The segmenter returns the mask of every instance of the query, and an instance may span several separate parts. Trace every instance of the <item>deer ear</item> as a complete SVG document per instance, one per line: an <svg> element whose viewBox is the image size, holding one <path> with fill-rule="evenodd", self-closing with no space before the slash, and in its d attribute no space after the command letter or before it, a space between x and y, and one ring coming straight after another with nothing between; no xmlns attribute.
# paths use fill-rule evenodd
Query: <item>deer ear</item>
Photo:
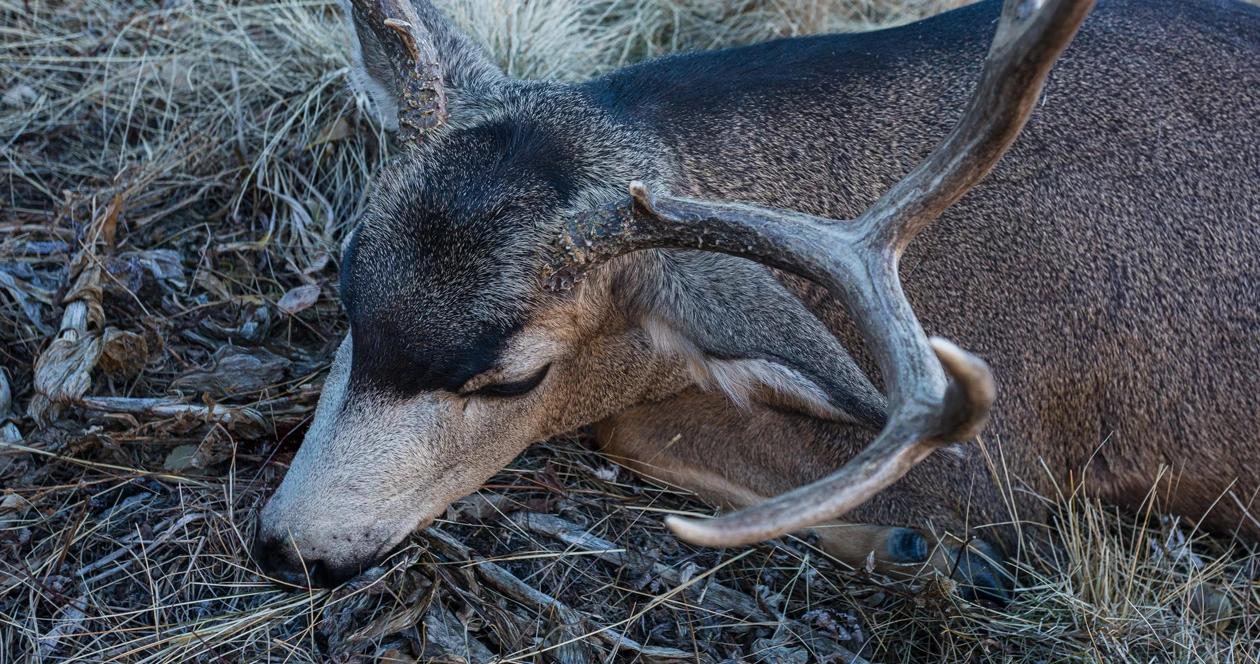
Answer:
<svg viewBox="0 0 1260 664"><path fill-rule="evenodd" d="M488 94L506 77L480 45L459 29L427 0L409 0L424 27L432 37L439 59L451 114L458 119L458 106L470 104L471 98ZM351 45L351 82L355 89L366 94L371 100L387 131L397 131L399 124L399 100L403 91L402 82L397 80L396 69L389 60L389 51L378 42L378 32L363 23L368 19L353 7L359 0L340 0Z"/></svg>
<svg viewBox="0 0 1260 664"><path fill-rule="evenodd" d="M761 265L723 255L688 251L650 251L639 254L630 268L622 271L616 289L629 313L646 329L658 350L683 355L698 385L723 390L738 404L757 401L827 419L847 421L877 429L883 426L887 416L885 399L827 327Z"/></svg>

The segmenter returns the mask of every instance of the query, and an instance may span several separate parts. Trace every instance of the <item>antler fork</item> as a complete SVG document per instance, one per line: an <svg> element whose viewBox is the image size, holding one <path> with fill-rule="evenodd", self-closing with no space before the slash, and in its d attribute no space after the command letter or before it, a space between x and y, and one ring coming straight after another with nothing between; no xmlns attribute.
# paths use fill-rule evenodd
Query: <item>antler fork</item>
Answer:
<svg viewBox="0 0 1260 664"><path fill-rule="evenodd" d="M962 119L932 153L854 221L840 221L773 208L652 195L643 183L630 184L630 200L580 216L570 224L554 265L554 278L564 278L620 255L652 248L697 249L744 257L806 277L824 286L844 304L869 345L883 375L890 402L890 420L872 443L842 468L822 480L745 509L705 521L671 517L666 522L680 538L703 545L726 546L756 542L798 530L849 511L892 483L939 446L975 437L985 425L996 390L986 363L942 338L928 339L903 293L898 271L899 258L910 241L992 169L1023 128L1038 98L1048 72L1092 7L1093 0L1007 0L976 90Z"/></svg>

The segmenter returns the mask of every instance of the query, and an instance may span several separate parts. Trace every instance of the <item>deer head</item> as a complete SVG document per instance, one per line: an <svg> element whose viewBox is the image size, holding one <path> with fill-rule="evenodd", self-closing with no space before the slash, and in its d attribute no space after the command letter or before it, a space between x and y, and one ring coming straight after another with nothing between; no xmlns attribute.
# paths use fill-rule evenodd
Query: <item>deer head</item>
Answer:
<svg viewBox="0 0 1260 664"><path fill-rule="evenodd" d="M894 481L940 444L969 439L983 426L995 391L985 364L944 340L928 340L901 292L896 259L913 236L986 174L1022 128L1048 70L1090 8L1089 0L1008 0L977 91L961 123L926 160L855 221L835 221L779 210L671 196L673 159L661 144L581 87L510 80L427 4L401 0L355 0L349 7L362 83L406 147L377 177L367 212L343 256L342 296L352 328L337 354L310 430L283 483L262 513L257 557L283 581L327 583L354 574L500 469L529 444L693 386L720 388L737 400L763 400L808 414L881 431L866 450L832 477L762 505L707 522L671 519L669 524L683 539L728 546L770 538L839 515ZM886 402L829 331L758 262L822 283L848 308L880 366L889 396Z"/></svg>

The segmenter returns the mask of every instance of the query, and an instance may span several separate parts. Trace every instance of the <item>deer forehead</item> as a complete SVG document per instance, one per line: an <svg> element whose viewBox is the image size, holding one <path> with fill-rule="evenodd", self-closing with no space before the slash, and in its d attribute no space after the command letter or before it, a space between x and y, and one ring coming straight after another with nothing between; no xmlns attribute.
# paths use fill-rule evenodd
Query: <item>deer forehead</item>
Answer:
<svg viewBox="0 0 1260 664"><path fill-rule="evenodd" d="M574 184L556 167L565 157L564 142L542 126L490 124L458 132L431 150L395 167L372 193L368 210L347 249L341 277L342 295L354 337L354 378L400 393L439 389L455 390L467 380L494 367L509 338L522 328L543 295L538 278L542 259L561 214L574 192Z"/></svg>

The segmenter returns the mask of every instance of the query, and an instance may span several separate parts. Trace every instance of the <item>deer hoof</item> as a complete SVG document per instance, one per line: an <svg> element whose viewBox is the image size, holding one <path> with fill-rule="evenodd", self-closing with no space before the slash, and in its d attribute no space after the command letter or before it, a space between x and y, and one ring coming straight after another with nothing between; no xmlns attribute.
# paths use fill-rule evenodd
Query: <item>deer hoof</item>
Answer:
<svg viewBox="0 0 1260 664"><path fill-rule="evenodd" d="M982 540L973 540L968 546L959 548L952 552L953 563L951 576L958 585L958 592L965 600L991 603L1000 606L1006 606L1012 599L1013 578L1006 566L1002 557L993 546Z"/></svg>
<svg viewBox="0 0 1260 664"><path fill-rule="evenodd" d="M922 563L927 561L930 551L928 540L919 532L910 528L896 528L889 536L885 542L885 557L888 562L898 564Z"/></svg>

